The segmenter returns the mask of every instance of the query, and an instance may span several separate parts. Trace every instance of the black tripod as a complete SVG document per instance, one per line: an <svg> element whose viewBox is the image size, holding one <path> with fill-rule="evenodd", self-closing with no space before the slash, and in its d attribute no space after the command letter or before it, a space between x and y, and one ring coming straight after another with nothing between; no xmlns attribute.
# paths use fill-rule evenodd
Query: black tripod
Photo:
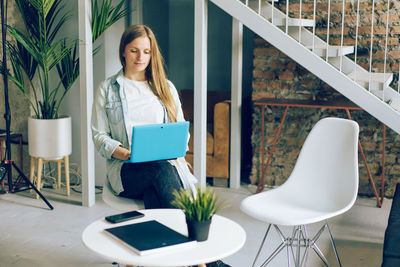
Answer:
<svg viewBox="0 0 400 267"><path fill-rule="evenodd" d="M40 192L23 173L16 165L12 159L11 154L11 146L10 133L11 117L9 104L8 97L8 72L6 54L6 40L7 6L7 0L1 0L1 15L2 37L2 50L3 54L2 61L2 70L5 100L5 112L4 116L6 123L6 154L0 165L0 184L7 175L8 179L8 192L12 193L29 190L33 189L47 205L51 210L54 208ZM12 168L13 166L20 176L26 183L27 187L17 189L13 184L12 177Z"/></svg>

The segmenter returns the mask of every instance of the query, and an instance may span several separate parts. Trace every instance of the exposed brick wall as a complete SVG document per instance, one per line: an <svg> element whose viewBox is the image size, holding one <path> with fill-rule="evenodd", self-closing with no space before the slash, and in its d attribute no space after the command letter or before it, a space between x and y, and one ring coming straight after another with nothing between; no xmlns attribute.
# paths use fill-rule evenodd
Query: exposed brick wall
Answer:
<svg viewBox="0 0 400 267"><path fill-rule="evenodd" d="M296 99L316 99L326 100L343 97L339 93L265 41L260 38L256 37L254 41L253 100L266 97ZM347 117L344 111L296 108L290 108L284 128L276 148L274 156L266 175L266 185L281 185L291 173L302 145L312 126L320 119L328 116ZM382 124L364 111L351 111L352 118L360 124L360 139L362 143L368 164L379 191L382 169L381 162ZM400 1L390 1L388 48L386 70L395 73L392 87L397 88L400 54L399 40L400 28ZM386 136L385 196L393 196L396 182L400 182L400 168L399 164L400 136L387 127ZM386 28L386 1L376 1L374 23L373 54L372 71L383 71ZM369 67L370 33L372 1L360 0L360 21L357 62L367 70ZM261 143L260 118L260 111L259 107L254 107L252 140L253 148L253 164L250 178L253 183L260 177L260 147ZM284 111L284 108L275 107L266 109L265 119L266 149L266 158ZM344 45L355 45L356 8L357 1L346 1L345 8ZM331 0L330 34L330 44L337 45L341 43L341 21L342 1ZM317 0L317 22L316 33L322 39L326 40L327 10L327 0ZM365 167L360 156L360 194L372 196L372 192ZM302 9L303 17L313 18L313 0L303 0ZM298 13L291 11L298 10L299 1L290 1L289 10L292 16L298 17ZM280 8L285 12L286 5L285 1L279 1ZM354 58L354 54L348 57Z"/></svg>

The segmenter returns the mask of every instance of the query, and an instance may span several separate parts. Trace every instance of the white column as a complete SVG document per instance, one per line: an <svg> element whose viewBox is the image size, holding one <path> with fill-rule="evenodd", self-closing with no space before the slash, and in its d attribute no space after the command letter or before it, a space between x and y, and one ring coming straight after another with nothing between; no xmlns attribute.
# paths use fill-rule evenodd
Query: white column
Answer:
<svg viewBox="0 0 400 267"><path fill-rule="evenodd" d="M232 17L232 47L231 92L231 123L230 156L230 188L240 188L241 168L241 121L242 99L242 72L243 52L242 48L243 30L243 25L239 21Z"/></svg>
<svg viewBox="0 0 400 267"><path fill-rule="evenodd" d="M191 138L194 138L194 174L200 181L201 188L204 188L206 184L206 130L207 112L206 114L207 106L207 0L195 0L195 32L194 47L195 51L194 56L194 136Z"/></svg>
<svg viewBox="0 0 400 267"><path fill-rule="evenodd" d="M92 49L92 38L90 18L91 18L91 0L80 0L78 8L79 22L79 35L80 43L79 47L80 69L80 94L81 116L81 151L82 183L82 205L89 207L95 204L95 190L94 167L94 147L91 136L90 123L91 111L93 100L93 72Z"/></svg>

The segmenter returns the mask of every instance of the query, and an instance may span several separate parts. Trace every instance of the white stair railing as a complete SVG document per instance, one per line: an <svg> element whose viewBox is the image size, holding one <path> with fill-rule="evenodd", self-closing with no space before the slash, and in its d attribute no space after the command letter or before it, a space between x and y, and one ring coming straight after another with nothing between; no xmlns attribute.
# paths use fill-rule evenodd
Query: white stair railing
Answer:
<svg viewBox="0 0 400 267"><path fill-rule="evenodd" d="M299 41L301 44L301 38L302 22L302 0L298 1L300 2L299 5ZM313 24L315 25L315 20Z"/></svg>
<svg viewBox="0 0 400 267"><path fill-rule="evenodd" d="M313 33L312 44L312 51L315 52L315 29L316 31L315 22L313 25L313 30L312 35ZM314 0L313 9L313 21L316 21L316 0ZM289 1L286 2L289 3Z"/></svg>
<svg viewBox="0 0 400 267"><path fill-rule="evenodd" d="M286 1L286 19L285 17L286 25L285 27L286 31L285 30L286 34L288 34L288 30L289 22L288 24L289 18L289 1L290 0Z"/></svg>
<svg viewBox="0 0 400 267"><path fill-rule="evenodd" d="M375 7L375 0L372 0L372 4L371 21L371 25L370 50L369 68L369 81L368 90L371 91L372 72L372 64L373 46L373 42L374 36L373 31L374 27L374 23L375 17L374 19Z"/></svg>
<svg viewBox="0 0 400 267"><path fill-rule="evenodd" d="M303 39L305 27L312 27L312 36L311 43L307 46L315 53L320 54L317 50L322 51L324 60L329 63L336 62L332 57L338 57L337 69L341 72L347 75L383 101L388 102L392 100L394 94L388 88L393 78L393 73L387 73L388 40L389 28L389 16L390 0L386 1L386 29L384 54L383 73L374 72L373 68L375 13L375 0L372 0L370 34L369 61L369 65L368 70L363 69L358 63L359 30L360 26L360 0L352 1L352 4L357 4L356 13L356 21L355 32L354 47L344 45L345 25L345 18L350 12L345 10L347 0L342 0L341 7L340 45L330 45L330 38L332 37L331 26L331 16L332 0L325 0L327 4L326 33L326 40L322 41L316 34L316 28L315 23L316 19L317 5L316 0L313 1L313 9L312 20L303 19L303 0L294 0L300 10L289 10L290 6L290 0L286 0L286 13L279 12L279 4L274 4L280 0L241 0L249 7L255 10L258 15L264 17L273 24L279 27L284 27L285 33L292 36L301 44L306 45L309 39L306 35ZM351 72L348 67L343 64L349 64L346 55L354 52L354 59L351 64L353 69ZM398 102L400 103L400 82L398 82L397 93ZM294 35L290 27L298 27L298 33ZM289 16L294 12L298 13L298 20ZM389 96L386 96L386 90L389 90ZM400 110L400 105L393 108ZM266 6L268 11L262 11ZM399 77L400 75L400 63L399 65ZM320 47L323 42L324 48Z"/></svg>
<svg viewBox="0 0 400 267"><path fill-rule="evenodd" d="M356 19L356 29L355 46L355 52L354 63L355 61L354 68L354 81L357 82L357 61L358 43L358 39L359 21L359 14L360 0L357 0L357 4Z"/></svg>
<svg viewBox="0 0 400 267"><path fill-rule="evenodd" d="M345 9L345 2L346 1L342 0L342 14L341 36L340 51L342 51L343 47L344 30L344 25ZM340 67L339 69L341 73L342 71L343 55L343 53L341 53L340 58Z"/></svg>
<svg viewBox="0 0 400 267"><path fill-rule="evenodd" d="M383 70L384 68L384 73L383 77L385 77L386 72L386 68L387 52L388 38L389 16L389 12L390 0L388 0L387 3L386 23L385 41L384 61L384 65ZM384 101L385 99L385 90L383 90L383 95L382 97ZM400 76L400 73L399 74ZM383 81L384 83L384 80Z"/></svg>
<svg viewBox="0 0 400 267"><path fill-rule="evenodd" d="M328 10L327 25L327 29L326 46L326 61L328 61L329 48L329 44L330 30L329 32L330 28L330 18L331 2L332 1L328 0Z"/></svg>

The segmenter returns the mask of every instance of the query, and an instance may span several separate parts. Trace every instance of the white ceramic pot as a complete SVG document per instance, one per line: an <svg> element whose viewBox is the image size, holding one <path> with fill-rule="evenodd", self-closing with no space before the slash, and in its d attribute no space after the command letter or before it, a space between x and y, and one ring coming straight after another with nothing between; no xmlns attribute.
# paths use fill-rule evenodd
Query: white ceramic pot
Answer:
<svg viewBox="0 0 400 267"><path fill-rule="evenodd" d="M53 160L60 159L72 153L72 142L71 121L71 117L65 116L58 119L37 119L30 117L28 119L28 133L29 155L33 157L40 157L47 160Z"/></svg>

